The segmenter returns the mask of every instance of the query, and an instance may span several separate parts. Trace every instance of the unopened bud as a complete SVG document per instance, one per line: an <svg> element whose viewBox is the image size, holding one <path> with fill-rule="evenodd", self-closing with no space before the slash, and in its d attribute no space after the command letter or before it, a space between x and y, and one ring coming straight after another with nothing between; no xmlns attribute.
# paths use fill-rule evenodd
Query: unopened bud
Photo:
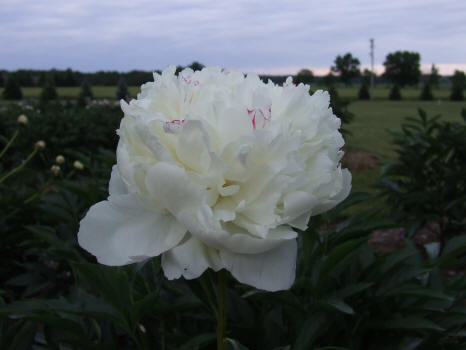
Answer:
<svg viewBox="0 0 466 350"><path fill-rule="evenodd" d="M83 170L84 168L83 162L82 164L81 162L77 160L73 163L73 167L77 170Z"/></svg>
<svg viewBox="0 0 466 350"><path fill-rule="evenodd" d="M42 140L40 140L35 143L35 147L39 149L40 150L41 150L45 149L46 145L46 143Z"/></svg>
<svg viewBox="0 0 466 350"><path fill-rule="evenodd" d="M60 169L61 168L57 165L52 165L50 171L51 169L51 172L55 175L57 175L59 173Z"/></svg>
<svg viewBox="0 0 466 350"><path fill-rule="evenodd" d="M138 325L140 330L142 333L146 333L146 328L141 324Z"/></svg>
<svg viewBox="0 0 466 350"><path fill-rule="evenodd" d="M62 164L66 161L65 160L64 156L60 155L58 155L55 160L57 164Z"/></svg>
<svg viewBox="0 0 466 350"><path fill-rule="evenodd" d="M21 114L23 115L18 116L17 120L18 124L23 125L29 124L28 123L28 119L25 115Z"/></svg>

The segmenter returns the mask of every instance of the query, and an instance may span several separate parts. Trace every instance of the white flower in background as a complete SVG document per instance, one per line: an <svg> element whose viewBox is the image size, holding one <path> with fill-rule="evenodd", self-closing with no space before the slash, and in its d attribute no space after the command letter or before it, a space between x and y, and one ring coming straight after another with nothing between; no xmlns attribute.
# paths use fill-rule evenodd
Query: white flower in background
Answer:
<svg viewBox="0 0 466 350"><path fill-rule="evenodd" d="M51 171L53 175L57 175L60 171L60 169L61 171L60 166L56 165L52 165L50 171L51 169Z"/></svg>
<svg viewBox="0 0 466 350"><path fill-rule="evenodd" d="M42 140L40 140L35 143L35 147L40 150L42 150L46 148L46 143Z"/></svg>
<svg viewBox="0 0 466 350"><path fill-rule="evenodd" d="M74 160L73 166L76 170L80 171L84 169L84 167L83 163L77 160L75 162Z"/></svg>
<svg viewBox="0 0 466 350"><path fill-rule="evenodd" d="M58 155L55 160L57 164L61 164L60 165L64 163L65 161L65 159L63 155Z"/></svg>
<svg viewBox="0 0 466 350"><path fill-rule="evenodd" d="M18 116L17 120L18 124L23 125L27 125L28 123L28 118L23 114L22 114Z"/></svg>
<svg viewBox="0 0 466 350"><path fill-rule="evenodd" d="M261 81L257 75L248 75L209 67L196 72L186 69L175 77L175 67L169 67L160 75L154 74L155 81L144 84L136 101L120 102L125 115L118 131L120 138L117 150L117 164L113 169L109 187L109 199L93 205L81 223L78 238L81 246L96 256L100 263L108 265L125 265L162 254L162 267L167 278L197 278L209 267L215 270L226 268L239 281L264 290L272 291L288 289L294 283L297 249L295 228L305 231L310 216L329 210L345 198L351 189L351 174L339 166L344 142L339 130L340 122L329 107L329 94L320 90L310 97L307 85L294 86L290 77L283 87Z"/></svg>

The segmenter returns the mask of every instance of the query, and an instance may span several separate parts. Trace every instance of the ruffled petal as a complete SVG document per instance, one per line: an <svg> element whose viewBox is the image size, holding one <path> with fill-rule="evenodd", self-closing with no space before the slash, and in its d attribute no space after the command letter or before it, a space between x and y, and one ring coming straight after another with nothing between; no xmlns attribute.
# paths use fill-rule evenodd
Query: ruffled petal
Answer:
<svg viewBox="0 0 466 350"><path fill-rule="evenodd" d="M95 256L101 264L116 266L128 264L143 260L147 258L157 256L177 245L183 238L187 229L170 214L165 214L145 208L136 195L130 194L129 195L111 196L109 200L100 202L91 207L85 217L81 222L78 234L79 245Z"/></svg>
<svg viewBox="0 0 466 350"><path fill-rule="evenodd" d="M181 244L165 253L162 256L162 266L165 276L170 280L178 278L182 276L188 279L193 279L198 277L209 267L217 271L223 267L220 257L217 251L208 247L195 237L192 236Z"/></svg>
<svg viewBox="0 0 466 350"><path fill-rule="evenodd" d="M235 278L242 283L250 285L262 290L271 291L287 290L291 287L295 279L296 262L297 252L297 241L295 239L284 242L276 248L260 254L237 254L223 250L219 252L226 269L230 271Z"/></svg>

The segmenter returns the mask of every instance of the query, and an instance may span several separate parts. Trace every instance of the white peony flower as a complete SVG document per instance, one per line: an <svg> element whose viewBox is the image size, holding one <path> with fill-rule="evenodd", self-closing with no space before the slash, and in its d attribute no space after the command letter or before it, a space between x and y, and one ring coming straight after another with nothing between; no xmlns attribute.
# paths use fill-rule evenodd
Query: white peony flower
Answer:
<svg viewBox="0 0 466 350"><path fill-rule="evenodd" d="M254 73L247 76L235 71L223 71L219 68L208 68L195 72L188 68L175 77L175 67L169 67L160 75L154 74L154 81L144 84L138 98L128 104L122 100L121 105L125 115L118 131L120 138L117 150L117 162L110 179L108 200L95 204L81 222L78 239L81 246L96 256L100 263L108 265L125 265L162 254L162 267L167 278L198 278L208 267L218 271L224 267L239 281L264 290L272 291L288 289L294 283L297 249L295 228L305 231L310 216L329 210L345 198L351 189L351 174L340 166L344 141L339 131L340 122L329 107L329 94L320 90L310 97L308 85L293 86L290 77L282 87L269 82L265 84Z"/></svg>

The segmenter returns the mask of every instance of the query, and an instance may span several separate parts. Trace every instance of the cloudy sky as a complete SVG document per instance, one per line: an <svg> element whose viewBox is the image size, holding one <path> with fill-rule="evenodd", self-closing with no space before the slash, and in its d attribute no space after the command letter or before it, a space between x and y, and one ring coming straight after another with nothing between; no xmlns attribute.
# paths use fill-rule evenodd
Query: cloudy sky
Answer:
<svg viewBox="0 0 466 350"><path fill-rule="evenodd" d="M235 1L215 0L84 0L67 1L61 0L0 0L0 69L35 68L39 69L66 68L88 71L104 70L159 69L171 64L187 65L196 59L206 65L213 65L263 73L291 74L304 67L310 68L318 74L326 73L336 55L350 52L360 59L363 66L369 65L369 38L375 38L375 60L379 74L383 71L382 64L387 53L399 50L420 51L424 71L433 63L439 66L443 74L450 74L455 68L466 70L466 0L393 0L387 1L367 0L329 0L325 1L303 0L239 0Z"/></svg>

